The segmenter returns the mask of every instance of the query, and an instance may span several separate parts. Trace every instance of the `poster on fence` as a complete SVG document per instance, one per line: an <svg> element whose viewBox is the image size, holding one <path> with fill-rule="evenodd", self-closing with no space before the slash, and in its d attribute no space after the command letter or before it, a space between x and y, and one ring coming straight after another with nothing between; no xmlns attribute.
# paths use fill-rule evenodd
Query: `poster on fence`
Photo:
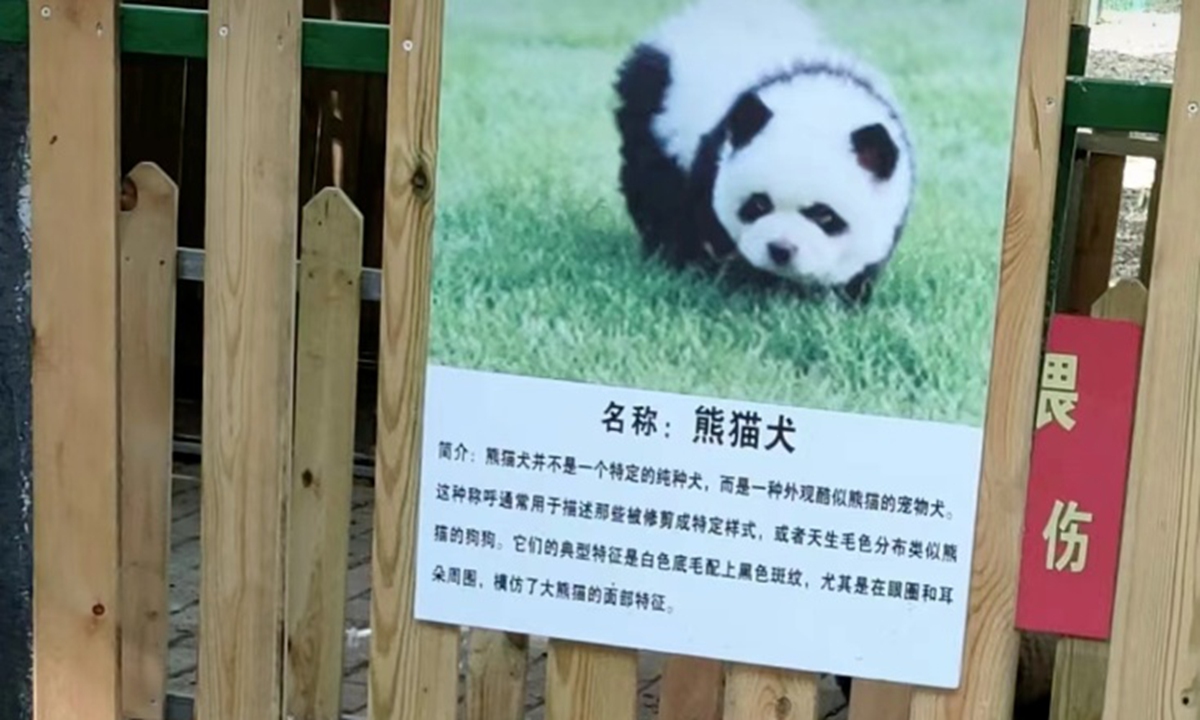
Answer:
<svg viewBox="0 0 1200 720"><path fill-rule="evenodd" d="M960 678L1024 3L924 0L448 0L445 16L429 355L422 430L415 614L418 619L616 646L936 687L956 687Z"/></svg>

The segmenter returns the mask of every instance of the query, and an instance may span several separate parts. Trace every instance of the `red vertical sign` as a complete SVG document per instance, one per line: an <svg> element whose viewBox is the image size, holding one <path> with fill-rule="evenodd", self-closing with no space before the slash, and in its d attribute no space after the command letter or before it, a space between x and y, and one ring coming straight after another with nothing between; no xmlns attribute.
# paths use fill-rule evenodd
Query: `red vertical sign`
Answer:
<svg viewBox="0 0 1200 720"><path fill-rule="evenodd" d="M1142 329L1134 323L1057 314L1051 320L1040 377L1024 525L1016 618L1018 629L1101 640L1109 638L1139 369Z"/></svg>

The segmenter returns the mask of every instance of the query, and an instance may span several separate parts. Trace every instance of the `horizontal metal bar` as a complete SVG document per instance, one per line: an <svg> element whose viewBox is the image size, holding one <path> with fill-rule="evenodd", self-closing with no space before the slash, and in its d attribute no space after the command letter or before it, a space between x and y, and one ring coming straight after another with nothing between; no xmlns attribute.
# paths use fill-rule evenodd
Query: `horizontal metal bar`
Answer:
<svg viewBox="0 0 1200 720"><path fill-rule="evenodd" d="M301 61L304 67L333 70L384 74L387 70L389 47L389 26L382 24L305 18L302 25ZM119 10L121 48L123 52L203 59L208 51L208 14L206 10L160 7L149 5L120 5ZM0 0L0 42L27 43L29 30L28 3L23 0Z"/></svg>
<svg viewBox="0 0 1200 720"><path fill-rule="evenodd" d="M180 248L177 253L177 279L199 282L204 282L205 251L201 249L191 248ZM374 268L362 268L361 275L361 296L363 300L372 301L380 301L382 296L382 283L381 270Z"/></svg>
<svg viewBox="0 0 1200 720"><path fill-rule="evenodd" d="M1066 82L1064 104L1064 123L1069 126L1099 130L1138 132L1162 134L1166 132L1172 85L1161 83L1144 83L1103 79L1070 77Z"/></svg>

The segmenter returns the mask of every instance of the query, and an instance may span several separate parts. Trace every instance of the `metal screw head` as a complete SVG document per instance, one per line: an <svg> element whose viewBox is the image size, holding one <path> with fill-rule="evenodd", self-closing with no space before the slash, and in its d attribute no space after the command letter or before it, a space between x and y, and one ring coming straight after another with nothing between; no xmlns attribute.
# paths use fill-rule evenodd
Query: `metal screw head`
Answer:
<svg viewBox="0 0 1200 720"><path fill-rule="evenodd" d="M410 40L404 40L402 43L402 48L407 52L411 52L415 44Z"/></svg>
<svg viewBox="0 0 1200 720"><path fill-rule="evenodd" d="M226 37L229 33L229 29L227 25L223 25L218 28L218 33L220 37Z"/></svg>
<svg viewBox="0 0 1200 720"><path fill-rule="evenodd" d="M1047 109L1053 109L1056 105L1056 100L1052 97L1047 97L1045 103Z"/></svg>
<svg viewBox="0 0 1200 720"><path fill-rule="evenodd" d="M48 6L41 6L40 13L41 17L45 19L51 17L51 8Z"/></svg>
<svg viewBox="0 0 1200 720"><path fill-rule="evenodd" d="M1187 104L1187 111L1189 115L1194 115L1200 112L1200 105L1196 101L1192 101Z"/></svg>

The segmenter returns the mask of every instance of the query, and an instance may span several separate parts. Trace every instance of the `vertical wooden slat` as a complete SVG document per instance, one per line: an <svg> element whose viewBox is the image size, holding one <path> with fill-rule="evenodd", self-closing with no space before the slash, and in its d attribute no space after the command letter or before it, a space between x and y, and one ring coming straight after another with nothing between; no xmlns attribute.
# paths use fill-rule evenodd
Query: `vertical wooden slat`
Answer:
<svg viewBox="0 0 1200 720"><path fill-rule="evenodd" d="M671 656L666 659L662 675L658 716L659 720L721 720L723 715L725 667L723 663L709 659L684 656Z"/></svg>
<svg viewBox="0 0 1200 720"><path fill-rule="evenodd" d="M282 557L285 493L290 480L296 270L301 0L211 0L209 11L204 319L204 354L200 614L197 713L198 720L273 719L281 714L284 567Z"/></svg>
<svg viewBox="0 0 1200 720"><path fill-rule="evenodd" d="M849 720L908 720L913 690L912 686L870 681L854 681L849 710Z"/></svg>
<svg viewBox="0 0 1200 720"><path fill-rule="evenodd" d="M1200 690L1196 680L1200 667L1200 646L1196 599L1200 579L1196 565L1200 526L1200 466L1196 459L1200 406L1200 209L1194 163L1200 151L1200 0L1184 0L1163 160L1163 176L1132 447L1130 476L1121 546L1104 713L1105 720L1195 718L1200 711Z"/></svg>
<svg viewBox="0 0 1200 720"><path fill-rule="evenodd" d="M347 561L353 476L353 452L359 323L362 232L362 216L343 191L326 187L304 207L301 241L297 334L294 447L286 551L288 604L285 682L286 716L306 720L338 720L340 711L343 663Z"/></svg>
<svg viewBox="0 0 1200 720"><path fill-rule="evenodd" d="M466 706L466 720L524 720L525 709L528 651L528 639L525 635L472 628L469 637Z"/></svg>
<svg viewBox="0 0 1200 720"><path fill-rule="evenodd" d="M1019 635L1014 626L1021 534L1039 364L1060 141L1070 20L1068 0L1030 0L1026 5L1025 30L1018 77L1009 187L986 418L961 686L953 691L919 688L913 693L912 720L995 720L1008 717L1013 703Z"/></svg>
<svg viewBox="0 0 1200 720"><path fill-rule="evenodd" d="M1107 289L1111 272L1120 216L1126 158L1120 155L1093 153L1088 158L1085 171L1077 232L1069 267L1069 292L1061 306L1064 313L1087 314L1093 304Z"/></svg>
<svg viewBox="0 0 1200 720"><path fill-rule="evenodd" d="M1073 638L1063 638L1057 643L1051 700L1051 720L1098 720L1102 717L1104 689L1107 665L1107 643Z"/></svg>
<svg viewBox="0 0 1200 720"><path fill-rule="evenodd" d="M1070 300L1072 260L1075 255L1076 243L1078 239L1084 184L1087 173L1089 153L1085 151L1076 153L1070 168L1070 176L1064 186L1067 194L1063 211L1061 244L1058 250L1059 266L1055 280L1053 301L1056 311L1061 311ZM1064 150L1060 148L1060 156L1064 156ZM1071 135L1064 132L1065 137Z"/></svg>
<svg viewBox="0 0 1200 720"><path fill-rule="evenodd" d="M1108 643L1075 638L1061 638L1057 644L1051 702L1051 720L1100 720L1103 710L1104 689L1107 673ZM1148 297L1146 288L1137 280L1122 280L1105 291L1094 303L1090 312L1093 317L1132 322L1144 326Z"/></svg>
<svg viewBox="0 0 1200 720"><path fill-rule="evenodd" d="M1149 287L1151 281L1152 261L1156 240L1164 165L1162 157L1155 160L1155 171L1143 234L1143 242L1139 264L1139 279L1143 285Z"/></svg>
<svg viewBox="0 0 1200 720"><path fill-rule="evenodd" d="M547 661L545 720L634 720L637 716L637 651L558 640L550 640Z"/></svg>
<svg viewBox="0 0 1200 720"><path fill-rule="evenodd" d="M34 715L39 720L117 717L120 711L119 648L119 520L118 237L118 45L115 0L30 0L30 127L32 235L32 393L34 602Z"/></svg>
<svg viewBox="0 0 1200 720"><path fill-rule="evenodd" d="M1091 26L1095 24L1098 17L1100 3L1099 0L1071 0L1071 23L1076 25Z"/></svg>
<svg viewBox="0 0 1200 720"><path fill-rule="evenodd" d="M818 684L815 675L741 665L732 665L728 672L725 691L725 720L812 720L818 716L819 707Z"/></svg>
<svg viewBox="0 0 1200 720"><path fill-rule="evenodd" d="M1109 288L1093 305L1091 313L1094 317L1131 322L1144 326L1146 318L1149 297L1147 289L1139 280L1122 279Z"/></svg>
<svg viewBox="0 0 1200 720"><path fill-rule="evenodd" d="M454 720L457 708L459 628L415 622L413 615L416 531L425 372L428 359L434 201L442 51L443 0L412 0L391 3L381 309L377 420L378 430L372 563L371 648L368 705L370 720Z"/></svg>
<svg viewBox="0 0 1200 720"><path fill-rule="evenodd" d="M119 223L120 279L121 476L121 533L122 703L125 717L140 720L161 720L164 716L167 675L167 664L172 457L174 347L178 191L174 182L154 163L140 163L129 172Z"/></svg>

